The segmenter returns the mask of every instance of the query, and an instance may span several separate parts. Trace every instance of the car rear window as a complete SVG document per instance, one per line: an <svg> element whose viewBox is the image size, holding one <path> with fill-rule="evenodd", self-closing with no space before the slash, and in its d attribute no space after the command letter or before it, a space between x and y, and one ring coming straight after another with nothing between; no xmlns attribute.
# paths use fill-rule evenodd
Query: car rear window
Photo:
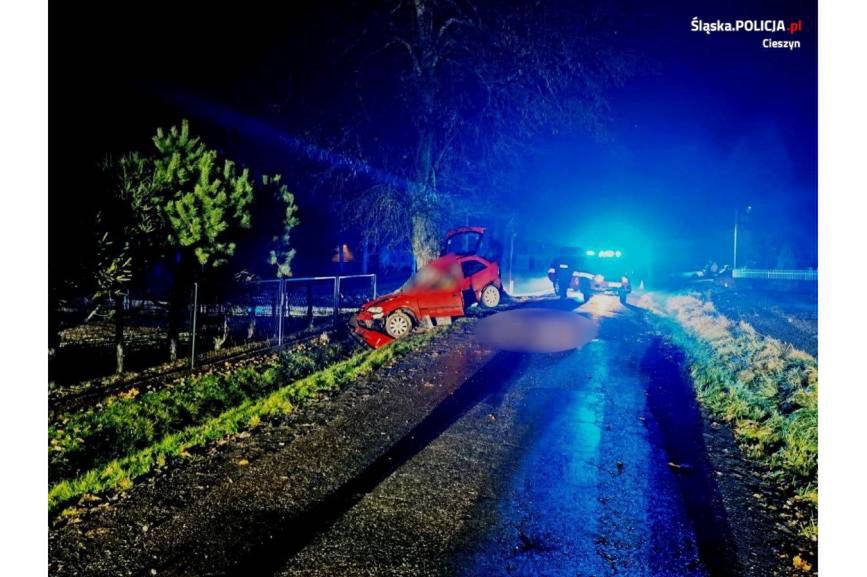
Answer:
<svg viewBox="0 0 867 577"><path fill-rule="evenodd" d="M464 278L468 278L486 268L486 265L478 261L472 260L463 262L461 265Z"/></svg>

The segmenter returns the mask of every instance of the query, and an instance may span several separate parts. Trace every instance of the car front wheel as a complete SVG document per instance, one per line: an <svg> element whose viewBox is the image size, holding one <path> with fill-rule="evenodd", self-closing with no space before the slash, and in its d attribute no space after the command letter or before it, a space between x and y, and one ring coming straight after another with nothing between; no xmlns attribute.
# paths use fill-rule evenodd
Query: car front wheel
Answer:
<svg viewBox="0 0 867 577"><path fill-rule="evenodd" d="M500 302L501 298L501 291L494 285L487 285L482 291L480 297L480 302L483 307L491 309L496 308Z"/></svg>
<svg viewBox="0 0 867 577"><path fill-rule="evenodd" d="M393 338L398 339L405 337L412 331L412 319L405 313L401 311L395 311L386 318L385 325L385 330L387 334Z"/></svg>

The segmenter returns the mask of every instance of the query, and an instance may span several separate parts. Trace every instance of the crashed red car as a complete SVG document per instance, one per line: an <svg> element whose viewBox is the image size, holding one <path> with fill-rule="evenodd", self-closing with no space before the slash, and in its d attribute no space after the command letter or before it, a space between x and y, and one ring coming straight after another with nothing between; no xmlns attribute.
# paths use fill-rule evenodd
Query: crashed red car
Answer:
<svg viewBox="0 0 867 577"><path fill-rule="evenodd" d="M364 304L352 320L353 331L374 349L406 336L426 318L450 318L464 316L466 308L475 303L487 308L495 308L500 302L502 294L502 285L498 263L478 255L486 229L481 227L462 227L451 231L446 235L440 256L420 269L398 290Z"/></svg>

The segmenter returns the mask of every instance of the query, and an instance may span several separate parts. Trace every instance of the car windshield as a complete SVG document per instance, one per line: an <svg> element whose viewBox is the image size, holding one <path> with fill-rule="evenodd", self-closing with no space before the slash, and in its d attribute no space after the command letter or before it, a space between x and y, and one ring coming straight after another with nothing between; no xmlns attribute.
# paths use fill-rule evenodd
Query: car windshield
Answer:
<svg viewBox="0 0 867 577"><path fill-rule="evenodd" d="M400 292L406 292L412 290L424 289L431 290L449 290L455 287L458 283L458 278L453 274L441 268L428 264L420 269L401 286Z"/></svg>

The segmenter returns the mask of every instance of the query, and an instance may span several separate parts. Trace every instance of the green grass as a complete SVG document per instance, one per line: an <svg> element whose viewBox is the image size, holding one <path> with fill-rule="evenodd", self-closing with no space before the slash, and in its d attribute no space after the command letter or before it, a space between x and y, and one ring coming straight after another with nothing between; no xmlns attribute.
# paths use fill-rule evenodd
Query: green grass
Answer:
<svg viewBox="0 0 867 577"><path fill-rule="evenodd" d="M808 511L809 518L799 529L803 535L814 538L816 534L818 450L818 368L816 358L776 339L758 334L748 323L735 323L717 312L712 305L690 295L647 301L650 309L677 324L668 327L673 340L687 352L690 362L690 372L698 399L713 416L730 424L736 439L747 456L766 465L778 482L789 488Z"/></svg>
<svg viewBox="0 0 867 577"><path fill-rule="evenodd" d="M211 373L185 380L177 385L139 395L137 388L111 397L93 407L67 414L55 415L49 426L49 477L52 482L69 478L79 473L107 463L114 459L147 447L169 434L204 421L246 401L261 397L288 382L292 382L332 363L348 354L347 347L337 344L308 344L269 358L257 366L246 366L227 373Z"/></svg>
<svg viewBox="0 0 867 577"><path fill-rule="evenodd" d="M288 414L298 405L316 396L319 392L340 387L377 369L410 351L417 349L432 338L433 332L391 344L381 349L362 352L279 388L261 398L243 400L237 405L197 424L166 435L132 453L112 460L101 466L95 467L72 479L65 479L49 487L49 512L53 513L74 499L86 494L98 493L108 490L124 490L130 488L136 479L158 467L165 466L169 461L187 456L190 449L203 446L210 442L256 427L261 421L275 416ZM272 378L270 368L259 372L263 381ZM253 378L248 374L243 378Z"/></svg>

